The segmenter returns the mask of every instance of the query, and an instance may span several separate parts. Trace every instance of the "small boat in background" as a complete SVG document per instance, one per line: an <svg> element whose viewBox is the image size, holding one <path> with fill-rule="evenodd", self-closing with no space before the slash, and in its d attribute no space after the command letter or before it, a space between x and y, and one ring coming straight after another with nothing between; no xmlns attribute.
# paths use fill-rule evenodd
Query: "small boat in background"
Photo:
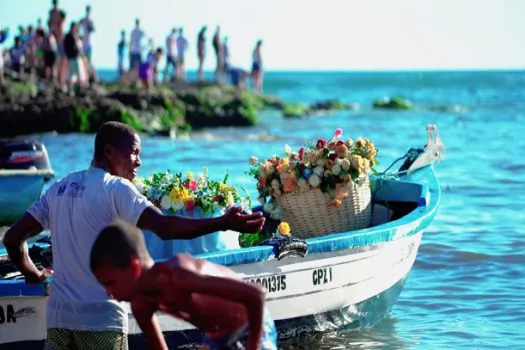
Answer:
<svg viewBox="0 0 525 350"><path fill-rule="evenodd" d="M44 184L54 177L54 175L45 146L40 142L32 140L0 140L0 226L5 226L10 225L20 217L33 201L40 197Z"/></svg>

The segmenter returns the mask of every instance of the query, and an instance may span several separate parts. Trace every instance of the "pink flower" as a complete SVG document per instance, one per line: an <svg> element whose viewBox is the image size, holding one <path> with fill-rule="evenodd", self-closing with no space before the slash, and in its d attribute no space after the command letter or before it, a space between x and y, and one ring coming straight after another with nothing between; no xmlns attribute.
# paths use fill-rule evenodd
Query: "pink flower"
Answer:
<svg viewBox="0 0 525 350"><path fill-rule="evenodd" d="M343 132L341 128L337 128L334 135L335 138L341 138L343 134Z"/></svg>
<svg viewBox="0 0 525 350"><path fill-rule="evenodd" d="M190 181L189 185L189 189L193 190L191 191L196 191L197 189L197 182L195 180L191 180L193 181Z"/></svg>
<svg viewBox="0 0 525 350"><path fill-rule="evenodd" d="M195 201L193 199L189 199L186 203L186 209L190 211L194 209L195 205Z"/></svg>
<svg viewBox="0 0 525 350"><path fill-rule="evenodd" d="M303 156L305 151L304 147L301 147L299 150L298 154L299 160L303 161L301 160L303 160Z"/></svg>

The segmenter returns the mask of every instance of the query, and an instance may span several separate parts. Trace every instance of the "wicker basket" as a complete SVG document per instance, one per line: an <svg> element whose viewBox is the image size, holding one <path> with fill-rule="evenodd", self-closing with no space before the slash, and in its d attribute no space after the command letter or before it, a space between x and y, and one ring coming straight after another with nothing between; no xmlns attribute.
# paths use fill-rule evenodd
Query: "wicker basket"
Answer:
<svg viewBox="0 0 525 350"><path fill-rule="evenodd" d="M326 234L343 232L365 228L369 226L371 221L371 197L370 182L368 176L359 180L359 184L350 184L348 190L348 196L342 202L340 206L329 206L330 199L328 194L323 193L319 188L302 193L292 193L281 196L277 198L277 205L282 209L282 221L288 222L292 229L293 237L306 238L321 236Z"/></svg>

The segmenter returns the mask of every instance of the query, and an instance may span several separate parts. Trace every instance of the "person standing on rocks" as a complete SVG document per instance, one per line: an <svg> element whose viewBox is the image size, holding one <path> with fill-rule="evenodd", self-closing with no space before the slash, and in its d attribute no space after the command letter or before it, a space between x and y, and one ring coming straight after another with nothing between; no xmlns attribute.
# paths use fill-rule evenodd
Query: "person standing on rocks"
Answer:
<svg viewBox="0 0 525 350"><path fill-rule="evenodd" d="M119 79L123 79L125 75L124 60L127 44L125 36L126 35L124 30L122 30L121 33L121 38L117 46L118 67Z"/></svg>
<svg viewBox="0 0 525 350"><path fill-rule="evenodd" d="M4 55L2 47L3 43L6 41L9 36L9 30L6 28L2 29L1 25L0 28L0 85L4 85L4 66L5 64L4 59Z"/></svg>
<svg viewBox="0 0 525 350"><path fill-rule="evenodd" d="M164 72L164 78L165 82L170 80L168 77L170 67L172 68L173 74L173 78L176 78L177 66L177 50L176 52L177 44L177 29L173 28L170 34L166 38L166 64Z"/></svg>
<svg viewBox="0 0 525 350"><path fill-rule="evenodd" d="M68 70L69 72L67 81L69 93L73 93L73 85L77 82L80 88L84 88L86 84L86 78L82 42L79 36L79 30L77 22L71 22L70 32L65 36L64 43L64 49L68 62Z"/></svg>
<svg viewBox="0 0 525 350"><path fill-rule="evenodd" d="M200 31L198 35L197 43L198 61L199 59L198 72L198 78L199 82L204 80L204 75L203 68L205 57L205 45L206 39L205 37L207 26L203 26Z"/></svg>
<svg viewBox="0 0 525 350"><path fill-rule="evenodd" d="M140 20L137 18L135 21L135 27L131 33L129 52L130 52L129 73L132 81L137 81L138 77L138 71L140 66L142 62L142 49L143 51L142 41L145 36L144 32L140 26Z"/></svg>
<svg viewBox="0 0 525 350"><path fill-rule="evenodd" d="M44 66L44 74L46 79L50 81L55 82L57 77L56 63L58 55L58 45L55 37L52 31L50 30L45 34L42 46Z"/></svg>
<svg viewBox="0 0 525 350"><path fill-rule="evenodd" d="M68 61L64 51L64 32L63 28L66 17L66 13L59 8L58 4L58 0L52 0L52 8L49 13L48 25L56 40L58 47L58 78L61 85L64 85L65 83L68 67Z"/></svg>
<svg viewBox="0 0 525 350"><path fill-rule="evenodd" d="M26 49L22 43L22 40L20 36L16 36L14 41L14 45L10 51L10 66L12 70L20 74L24 74L24 70L26 58L25 57L26 53Z"/></svg>
<svg viewBox="0 0 525 350"><path fill-rule="evenodd" d="M220 83L222 74L223 68L223 53L220 35L220 26L217 26L215 33L212 40L212 45L216 56L216 60L215 81Z"/></svg>
<svg viewBox="0 0 525 350"><path fill-rule="evenodd" d="M91 17L91 8L88 4L86 7L86 13L85 17L80 20L79 24L80 30L83 46L83 52L85 59L86 72L86 76L90 77L90 80L96 81L96 71L93 66L92 59L92 45L91 36L95 29L94 23Z"/></svg>
<svg viewBox="0 0 525 350"><path fill-rule="evenodd" d="M185 80L186 76L185 69L185 51L187 50L188 46L188 42L186 38L184 37L183 32L183 27L179 28L179 34L176 41L177 49L177 55L178 53L177 60L177 79L184 80Z"/></svg>
<svg viewBox="0 0 525 350"><path fill-rule="evenodd" d="M261 52L262 40L258 40L252 55L252 72L253 86L254 90L262 94L263 90L263 63L262 56Z"/></svg>

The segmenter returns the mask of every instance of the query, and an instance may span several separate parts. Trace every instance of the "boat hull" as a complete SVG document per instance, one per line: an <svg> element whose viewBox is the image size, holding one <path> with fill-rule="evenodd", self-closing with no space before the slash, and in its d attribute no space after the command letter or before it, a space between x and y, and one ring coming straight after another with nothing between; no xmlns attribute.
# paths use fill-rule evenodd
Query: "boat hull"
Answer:
<svg viewBox="0 0 525 350"><path fill-rule="evenodd" d="M20 174L0 174L0 226L7 226L13 224L29 207L41 194L45 182L46 176L41 174L30 175Z"/></svg>
<svg viewBox="0 0 525 350"><path fill-rule="evenodd" d="M232 266L230 267L241 275L247 283L259 283L267 288L267 305L276 322L280 338L294 337L303 333L347 327L372 326L384 317L391 309L404 284L416 257L422 235L422 231L395 241L347 250L308 255L304 258L293 258ZM0 339L9 343L0 345L0 349L29 348L41 349L46 332L45 321L45 304L48 297L0 297ZM159 322L169 344L170 348L199 341L203 335L190 325L164 314L158 314ZM127 303L126 305L130 314L129 331L130 349L144 349L145 341Z"/></svg>

